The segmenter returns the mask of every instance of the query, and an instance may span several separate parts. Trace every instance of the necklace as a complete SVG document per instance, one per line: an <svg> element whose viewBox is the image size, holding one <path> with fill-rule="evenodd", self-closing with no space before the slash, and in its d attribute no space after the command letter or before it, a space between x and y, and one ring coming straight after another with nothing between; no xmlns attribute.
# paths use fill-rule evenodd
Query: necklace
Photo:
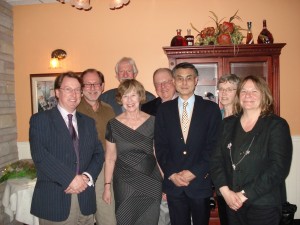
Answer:
<svg viewBox="0 0 300 225"><path fill-rule="evenodd" d="M252 140L246 151L245 150L244 154L240 160L236 163L234 163L232 158L231 145L229 149L230 151L230 158L233 170L236 170L236 167L243 161L246 156L250 154L250 149L255 138L255 135L252 139Z"/></svg>

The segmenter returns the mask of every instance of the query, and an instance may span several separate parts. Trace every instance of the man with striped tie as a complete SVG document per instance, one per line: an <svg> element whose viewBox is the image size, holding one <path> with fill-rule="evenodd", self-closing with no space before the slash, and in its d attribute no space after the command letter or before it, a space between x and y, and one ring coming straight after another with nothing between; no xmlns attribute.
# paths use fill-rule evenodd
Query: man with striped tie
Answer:
<svg viewBox="0 0 300 225"><path fill-rule="evenodd" d="M76 108L80 102L82 91L82 83L80 78L72 72L64 73L57 77L54 84L56 97L58 98L58 105L54 108L33 115L30 120L30 129L29 134L31 154L37 170L37 180L33 196L31 208L31 213L39 218L39 225L94 225L94 220L93 215L96 210L96 202L94 182L98 176L102 167L103 161L103 149L101 143L98 138L94 120L76 111Z"/></svg>

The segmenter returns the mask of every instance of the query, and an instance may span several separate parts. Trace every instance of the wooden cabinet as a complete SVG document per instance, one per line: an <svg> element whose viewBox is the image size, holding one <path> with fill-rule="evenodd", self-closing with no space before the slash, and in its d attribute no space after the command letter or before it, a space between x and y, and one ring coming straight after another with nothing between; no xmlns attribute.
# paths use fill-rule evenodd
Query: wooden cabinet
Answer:
<svg viewBox="0 0 300 225"><path fill-rule="evenodd" d="M163 47L164 51L168 58L169 62L169 66L171 69L177 64L183 62L189 62L195 65L199 72L199 81L195 91L196 94L203 96L208 92L213 93L217 97L218 93L216 87L217 81L219 77L225 74L233 73L242 77L249 75L253 75L262 76L268 83L274 98L275 104L275 113L279 115L280 111L280 76L279 57L281 53L281 49L285 46L285 43L278 43L276 44L266 44L217 46L190 46L168 47Z"/></svg>

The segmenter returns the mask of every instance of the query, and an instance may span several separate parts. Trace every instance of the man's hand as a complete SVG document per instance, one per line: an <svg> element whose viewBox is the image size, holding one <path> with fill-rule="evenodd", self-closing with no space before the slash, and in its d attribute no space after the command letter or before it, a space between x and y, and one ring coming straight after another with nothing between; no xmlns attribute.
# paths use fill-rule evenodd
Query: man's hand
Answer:
<svg viewBox="0 0 300 225"><path fill-rule="evenodd" d="M187 186L189 185L189 182L182 176L178 173L175 173L171 175L169 179L178 187Z"/></svg>
<svg viewBox="0 0 300 225"><path fill-rule="evenodd" d="M179 175L181 175L187 182L191 182L192 180L196 178L196 177L193 173L188 170L184 170L180 172Z"/></svg>
<svg viewBox="0 0 300 225"><path fill-rule="evenodd" d="M87 187L88 186L86 180L88 179L83 175L76 175L74 179L72 181L68 187L65 191L66 194L78 194L84 191Z"/></svg>

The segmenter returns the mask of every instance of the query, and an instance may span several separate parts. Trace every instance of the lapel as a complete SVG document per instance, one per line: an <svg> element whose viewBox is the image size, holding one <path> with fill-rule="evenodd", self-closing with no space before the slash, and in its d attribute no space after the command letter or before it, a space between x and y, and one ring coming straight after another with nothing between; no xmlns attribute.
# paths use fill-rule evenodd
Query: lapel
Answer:
<svg viewBox="0 0 300 225"><path fill-rule="evenodd" d="M190 142L192 137L193 131L198 129L199 131L199 127L196 126L198 126L197 121L202 118L203 119L205 118L202 116L203 110L201 110L201 101L202 99L198 97L200 96L195 95L195 100L191 117L190 122L189 131L187 136L186 143L187 145Z"/></svg>
<svg viewBox="0 0 300 225"><path fill-rule="evenodd" d="M56 107L51 110L50 115L52 122L54 125L56 132L56 133L61 135L63 140L71 141L69 142L72 143L72 140L67 126L61 114L57 108L58 107Z"/></svg>

